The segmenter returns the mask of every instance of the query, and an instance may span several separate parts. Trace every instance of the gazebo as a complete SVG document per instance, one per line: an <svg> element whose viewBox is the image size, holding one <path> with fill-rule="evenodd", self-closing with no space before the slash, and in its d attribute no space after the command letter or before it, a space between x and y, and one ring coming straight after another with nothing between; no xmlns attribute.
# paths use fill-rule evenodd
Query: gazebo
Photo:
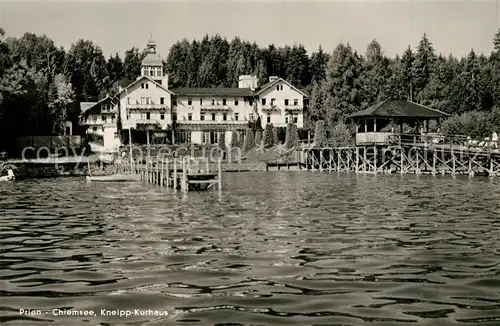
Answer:
<svg viewBox="0 0 500 326"><path fill-rule="evenodd" d="M403 100L385 100L366 109L355 113L348 117L356 123L356 145L379 145L388 144L393 137L398 134L403 134L403 124L407 124L416 128L418 134L424 134L428 133L429 121L435 120L439 123L440 119L448 117L448 114L422 105L414 102ZM397 132L394 127L389 130L388 128L391 124L399 127Z"/></svg>

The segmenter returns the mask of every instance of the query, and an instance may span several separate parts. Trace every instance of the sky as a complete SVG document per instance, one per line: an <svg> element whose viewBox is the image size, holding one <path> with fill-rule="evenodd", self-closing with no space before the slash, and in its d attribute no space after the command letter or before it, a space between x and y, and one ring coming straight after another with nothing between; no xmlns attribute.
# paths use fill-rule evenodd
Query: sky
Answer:
<svg viewBox="0 0 500 326"><path fill-rule="evenodd" d="M67 49L80 38L90 40L101 47L106 57L117 52L121 57L126 50L132 47L144 48L151 35L162 57L167 57L170 46L180 39L200 39L205 35L219 34L229 39L236 36L263 46L273 43L277 45L303 44L309 52L314 51L321 45L325 51L332 52L338 43L348 43L355 49L364 53L368 43L374 38L378 41L387 55L393 56L404 51L410 45L414 49L425 32L438 53L453 54L458 57L468 54L472 48L478 53L490 54L493 36L500 27L500 0L480 1L370 1L242 1L147 1L137 2L113 0L88 2L50 1L27 2L19 1L0 2L0 24L9 36L19 37L28 32L47 35L58 45Z"/></svg>

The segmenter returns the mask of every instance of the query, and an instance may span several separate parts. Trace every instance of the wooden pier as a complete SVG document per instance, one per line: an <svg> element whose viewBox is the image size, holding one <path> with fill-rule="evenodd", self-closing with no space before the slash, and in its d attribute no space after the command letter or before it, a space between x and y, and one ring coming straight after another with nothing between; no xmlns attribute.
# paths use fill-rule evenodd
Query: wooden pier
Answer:
<svg viewBox="0 0 500 326"><path fill-rule="evenodd" d="M220 160L214 164L206 158L182 158L180 159L164 159L148 160L144 163L140 162L134 162L132 169L133 172L140 175L142 181L168 188L185 191L200 191L212 189L222 190L222 164Z"/></svg>
<svg viewBox="0 0 500 326"><path fill-rule="evenodd" d="M482 142L465 140L460 143L455 140L447 144L437 143L421 140L429 136L415 135L413 141L404 141L395 133L393 140L383 144L367 146L359 145L340 147L302 148L301 169L311 171L339 171L361 173L384 173L461 175L475 176L480 175L494 177L500 176L500 151L497 143L490 142L482 140Z"/></svg>

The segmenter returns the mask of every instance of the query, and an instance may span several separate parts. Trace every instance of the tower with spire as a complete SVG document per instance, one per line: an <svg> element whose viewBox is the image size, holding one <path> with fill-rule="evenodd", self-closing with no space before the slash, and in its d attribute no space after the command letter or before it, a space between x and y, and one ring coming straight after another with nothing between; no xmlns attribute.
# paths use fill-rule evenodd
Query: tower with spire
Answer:
<svg viewBox="0 0 500 326"><path fill-rule="evenodd" d="M146 55L142 61L141 66L141 76L146 76L161 84L164 76L163 71L163 62L156 50L156 43L150 38L147 44L146 51Z"/></svg>

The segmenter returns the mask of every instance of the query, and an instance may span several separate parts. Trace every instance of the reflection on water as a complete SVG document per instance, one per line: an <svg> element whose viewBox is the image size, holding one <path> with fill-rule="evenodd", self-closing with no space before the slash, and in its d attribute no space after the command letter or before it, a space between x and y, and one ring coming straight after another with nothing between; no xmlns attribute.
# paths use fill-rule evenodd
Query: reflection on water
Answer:
<svg viewBox="0 0 500 326"><path fill-rule="evenodd" d="M226 174L221 197L215 192L181 194L145 184L86 184L83 179L38 180L0 184L0 325L54 324L75 325L123 324L162 325L264 324L269 325L398 325L412 323L423 325L500 325L500 250L499 246L500 182L494 179L468 178L297 173L278 172ZM168 316L138 315L125 317L101 315L101 309L136 309L169 312ZM51 312L54 308L93 310L98 316L54 316ZM39 309L42 315L21 316L18 309Z"/></svg>

